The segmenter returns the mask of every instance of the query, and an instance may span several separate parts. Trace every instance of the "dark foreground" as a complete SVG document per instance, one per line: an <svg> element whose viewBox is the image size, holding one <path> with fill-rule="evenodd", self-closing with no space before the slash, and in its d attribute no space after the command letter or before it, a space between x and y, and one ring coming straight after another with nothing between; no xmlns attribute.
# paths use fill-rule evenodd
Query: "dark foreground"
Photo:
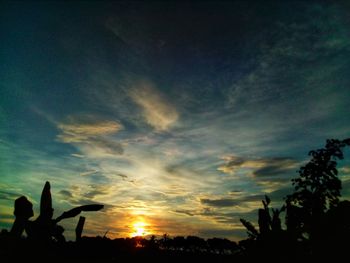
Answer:
<svg viewBox="0 0 350 263"><path fill-rule="evenodd" d="M60 244L56 243L46 244L33 243L27 240L13 241L2 242L0 252L1 262L55 262L100 262L104 263L115 262L179 262L183 261L204 262L232 262L233 257L237 258L237 256L221 253L210 252L206 251L184 251L147 247L136 247L132 244L124 241L99 238L84 238L78 242L67 242Z"/></svg>
<svg viewBox="0 0 350 263"><path fill-rule="evenodd" d="M148 244L145 246L134 242L138 239L117 239L113 240L106 238L97 237L83 238L78 242L50 243L39 243L30 241L26 239L16 240L5 238L2 236L0 240L0 262L43 262L47 263L70 262L80 263L99 262L103 263L118 262L225 262L312 262L319 262L340 259L345 263L347 256L346 250L341 250L345 253L333 253L328 250L326 254L314 255L297 251L282 251L275 247L269 245L254 249L245 249L243 244L238 246L233 250L218 250L191 248L185 250L172 247L165 248Z"/></svg>

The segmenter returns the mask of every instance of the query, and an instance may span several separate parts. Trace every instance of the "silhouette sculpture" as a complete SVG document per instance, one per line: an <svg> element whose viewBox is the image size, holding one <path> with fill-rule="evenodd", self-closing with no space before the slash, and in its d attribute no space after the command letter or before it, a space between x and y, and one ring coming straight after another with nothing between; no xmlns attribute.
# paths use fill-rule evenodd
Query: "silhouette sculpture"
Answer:
<svg viewBox="0 0 350 263"><path fill-rule="evenodd" d="M15 200L15 209L14 214L16 217L15 221L11 230L12 235L19 238L25 229L28 236L28 239L38 241L46 242L54 240L60 242L66 241L63 235L64 228L56 223L64 219L74 217L78 215L83 211L96 211L101 210L104 206L99 204L83 205L64 212L58 217L56 219L52 219L54 210L52 207L52 200L50 188L50 183L46 182L42 191L40 206L40 214L35 221L30 221L29 218L33 216L32 204L23 196ZM76 232L78 240L81 236L85 220L82 216L78 224Z"/></svg>

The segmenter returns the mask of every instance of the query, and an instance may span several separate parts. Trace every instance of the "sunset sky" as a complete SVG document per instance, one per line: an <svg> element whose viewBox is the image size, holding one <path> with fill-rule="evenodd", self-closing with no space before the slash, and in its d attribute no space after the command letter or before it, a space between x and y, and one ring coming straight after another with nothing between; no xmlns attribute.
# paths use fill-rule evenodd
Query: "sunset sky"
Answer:
<svg viewBox="0 0 350 263"><path fill-rule="evenodd" d="M55 218L66 210L82 204L98 203L106 205L103 211L85 213L86 221L84 234L113 237L129 237L139 233L146 234L195 235L207 238L216 236L237 240L247 237L239 218L255 221L264 194L269 194L275 207L279 207L285 195L291 192L291 179L297 176L298 168L308 160L307 151L323 147L327 138L350 138L350 4L346 1L265 1L172 3L110 2L44 2L30 3L26 2L0 2L0 228L10 229L13 221L13 200L22 195L28 196L35 208L34 220L38 214L41 192L46 180L51 182ZM344 197L350 197L350 165L345 160L340 167ZM62 221L67 239L72 239L78 218Z"/></svg>

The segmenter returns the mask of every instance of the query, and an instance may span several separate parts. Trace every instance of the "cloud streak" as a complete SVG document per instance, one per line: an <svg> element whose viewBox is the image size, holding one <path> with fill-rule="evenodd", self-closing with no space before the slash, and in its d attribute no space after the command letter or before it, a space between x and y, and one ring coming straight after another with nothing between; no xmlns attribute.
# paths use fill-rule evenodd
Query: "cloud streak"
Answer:
<svg viewBox="0 0 350 263"><path fill-rule="evenodd" d="M222 172L228 174L233 174L240 169L248 168L249 169L253 169L254 171L252 175L258 179L263 179L272 176L280 176L296 168L300 163L291 158L264 158L252 159L240 157L232 155L221 157L226 162L220 166L216 169Z"/></svg>
<svg viewBox="0 0 350 263"><path fill-rule="evenodd" d="M176 109L164 95L157 90L153 83L144 80L142 81L138 81L136 85L130 90L129 94L131 98L142 110L143 117L145 118L146 122L156 130L160 132L169 130L176 122L180 116L176 110Z"/></svg>
<svg viewBox="0 0 350 263"><path fill-rule="evenodd" d="M232 199L200 199L201 203L207 205L217 207L229 207L236 206L240 203L236 201L238 200Z"/></svg>
<svg viewBox="0 0 350 263"><path fill-rule="evenodd" d="M94 138L98 137L119 132L123 127L119 122L111 121L105 121L97 120L89 119L85 120L78 117L69 116L67 122L58 124L58 128L61 130L62 134L58 135L57 138L61 141L67 143L79 143L88 141L90 138Z"/></svg>
<svg viewBox="0 0 350 263"><path fill-rule="evenodd" d="M109 136L117 133L123 129L122 123L116 121L100 120L91 116L69 116L66 122L57 123L57 128L62 132L57 137L58 140L64 143L72 144L76 146L85 154L89 156L101 157L111 155L118 155L123 154L124 150L121 143L110 138Z"/></svg>

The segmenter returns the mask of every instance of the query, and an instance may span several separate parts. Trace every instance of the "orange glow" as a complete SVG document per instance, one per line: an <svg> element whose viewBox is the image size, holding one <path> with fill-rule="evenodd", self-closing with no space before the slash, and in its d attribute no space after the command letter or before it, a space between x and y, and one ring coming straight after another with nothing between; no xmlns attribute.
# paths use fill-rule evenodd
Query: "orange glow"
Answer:
<svg viewBox="0 0 350 263"><path fill-rule="evenodd" d="M147 225L146 223L142 221L138 221L133 224L133 228L134 232L131 233L132 238L133 237L140 236L144 236L148 234L149 234L146 229Z"/></svg>

